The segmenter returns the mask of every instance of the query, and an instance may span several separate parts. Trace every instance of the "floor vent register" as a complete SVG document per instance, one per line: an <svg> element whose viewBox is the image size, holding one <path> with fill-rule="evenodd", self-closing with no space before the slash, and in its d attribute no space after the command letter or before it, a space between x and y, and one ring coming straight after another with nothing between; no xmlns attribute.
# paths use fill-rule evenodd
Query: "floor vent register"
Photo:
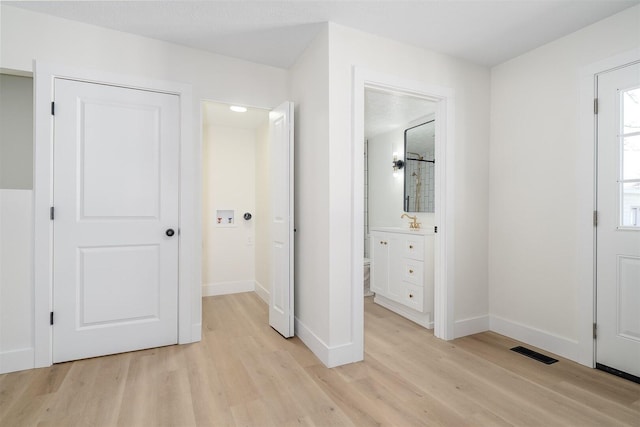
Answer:
<svg viewBox="0 0 640 427"><path fill-rule="evenodd" d="M520 346L515 347L510 349L510 350L521 354L538 361L548 365L558 362L558 360L547 356L527 348Z"/></svg>

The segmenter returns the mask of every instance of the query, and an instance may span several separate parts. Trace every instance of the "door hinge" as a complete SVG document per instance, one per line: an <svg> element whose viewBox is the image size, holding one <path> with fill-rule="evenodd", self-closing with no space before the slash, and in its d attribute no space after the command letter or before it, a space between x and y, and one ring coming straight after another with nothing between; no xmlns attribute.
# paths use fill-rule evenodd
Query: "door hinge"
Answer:
<svg viewBox="0 0 640 427"><path fill-rule="evenodd" d="M434 226L434 233L437 233L438 231L438 227L436 226Z"/></svg>
<svg viewBox="0 0 640 427"><path fill-rule="evenodd" d="M598 98L594 98L594 114L597 115L598 113Z"/></svg>
<svg viewBox="0 0 640 427"><path fill-rule="evenodd" d="M52 101L51 104L51 114L52 116L55 115L55 102Z"/></svg>
<svg viewBox="0 0 640 427"><path fill-rule="evenodd" d="M597 337L597 324L595 323L593 323L593 339L596 339Z"/></svg>
<svg viewBox="0 0 640 427"><path fill-rule="evenodd" d="M598 213L597 211L593 211L593 226L596 227L597 227L598 223Z"/></svg>
<svg viewBox="0 0 640 427"><path fill-rule="evenodd" d="M55 215L54 208L52 205L50 208L50 220L54 220L55 219Z"/></svg>
<svg viewBox="0 0 640 427"><path fill-rule="evenodd" d="M50 315L50 325L53 325L54 323L54 314L51 310Z"/></svg>

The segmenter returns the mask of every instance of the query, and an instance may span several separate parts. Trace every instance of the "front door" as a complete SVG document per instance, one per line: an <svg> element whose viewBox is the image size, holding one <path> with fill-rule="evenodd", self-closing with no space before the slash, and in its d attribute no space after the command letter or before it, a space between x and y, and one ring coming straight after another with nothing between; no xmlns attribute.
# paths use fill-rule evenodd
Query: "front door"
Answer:
<svg viewBox="0 0 640 427"><path fill-rule="evenodd" d="M54 84L53 247L53 362L59 362L177 343L179 179L179 97L175 95L94 83L56 78Z"/></svg>
<svg viewBox="0 0 640 427"><path fill-rule="evenodd" d="M598 367L620 373L640 377L640 63L597 75L598 114L597 119L598 172L597 197L598 222L597 229L597 324L596 359Z"/></svg>

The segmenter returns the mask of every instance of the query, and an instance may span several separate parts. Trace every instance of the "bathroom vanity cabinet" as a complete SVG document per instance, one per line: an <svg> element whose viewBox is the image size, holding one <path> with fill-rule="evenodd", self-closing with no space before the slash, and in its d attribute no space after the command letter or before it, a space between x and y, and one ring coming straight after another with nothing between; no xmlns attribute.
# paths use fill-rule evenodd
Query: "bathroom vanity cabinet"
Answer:
<svg viewBox="0 0 640 427"><path fill-rule="evenodd" d="M405 229L381 228L372 228L370 244L371 268L371 289L375 294L374 302L387 308L427 328L432 328L433 324L434 268L433 233Z"/></svg>

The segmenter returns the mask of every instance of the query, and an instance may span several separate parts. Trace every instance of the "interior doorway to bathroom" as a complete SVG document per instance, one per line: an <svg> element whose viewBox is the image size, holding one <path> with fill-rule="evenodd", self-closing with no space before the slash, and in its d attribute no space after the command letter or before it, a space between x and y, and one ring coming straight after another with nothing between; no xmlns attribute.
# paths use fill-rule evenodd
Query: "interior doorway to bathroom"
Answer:
<svg viewBox="0 0 640 427"><path fill-rule="evenodd" d="M376 322L377 317L371 314L382 312L369 304L377 304L429 329L433 329L434 293L434 247L436 196L436 169L437 161L435 149L436 127L436 103L426 98L374 87L365 87L364 97L364 290L366 319Z"/></svg>
<svg viewBox="0 0 640 427"><path fill-rule="evenodd" d="M406 301L422 301L423 305L415 304L413 309L407 308L407 313L424 312L424 296L431 295L422 286L422 293L409 285L416 285L422 282L422 277L416 277L417 270L406 261L432 261L433 266L423 265L423 271L433 272L433 309L431 315L434 337L447 340L454 338L453 306L454 284L453 264L454 244L453 236L455 211L452 194L454 171L454 91L449 88L420 82L357 67L354 70L353 115L353 185L353 249L352 268L354 340L364 352L364 324L363 293L365 230L369 231L369 257L373 258L374 270L371 280L376 283L375 275L402 277L409 275L410 283L399 287ZM405 211L406 195L416 197L415 190L409 190L405 195L403 179L399 182L389 181L391 186L402 186L402 196L396 204L397 208L393 220L407 221L400 224L405 228L400 230L398 225L380 225L394 229L378 231L402 231L406 233L394 242L376 237L379 249L389 262L376 265L373 250L373 220L370 213L365 228L365 189L364 180L365 166L370 175L372 156L370 144L367 151L368 165L364 161L365 141L365 106L367 93L377 92L420 99L433 104L434 159L416 152L415 160L434 160L434 202L433 222L424 219L425 213L413 214ZM392 178L395 171L400 177L405 161L404 151L393 151L390 147L386 152L388 172ZM423 222L421 228L433 226L433 246L426 241L414 244L420 233L413 234L409 221L413 223ZM368 180L366 199L369 210L372 206L373 182ZM399 254L407 255L404 261L390 262ZM394 246L404 248L404 252L390 250ZM423 251L433 248L432 255ZM428 196L422 195L421 205ZM419 126L431 120L414 124ZM429 112L424 111L425 120ZM382 266L382 273L376 270ZM388 279L387 286L392 282Z"/></svg>
<svg viewBox="0 0 640 427"><path fill-rule="evenodd" d="M293 336L293 103L286 102L272 110L245 107L207 101L202 102L203 235L202 270L203 282L202 296L209 296L254 291L270 306L269 324L284 337Z"/></svg>

